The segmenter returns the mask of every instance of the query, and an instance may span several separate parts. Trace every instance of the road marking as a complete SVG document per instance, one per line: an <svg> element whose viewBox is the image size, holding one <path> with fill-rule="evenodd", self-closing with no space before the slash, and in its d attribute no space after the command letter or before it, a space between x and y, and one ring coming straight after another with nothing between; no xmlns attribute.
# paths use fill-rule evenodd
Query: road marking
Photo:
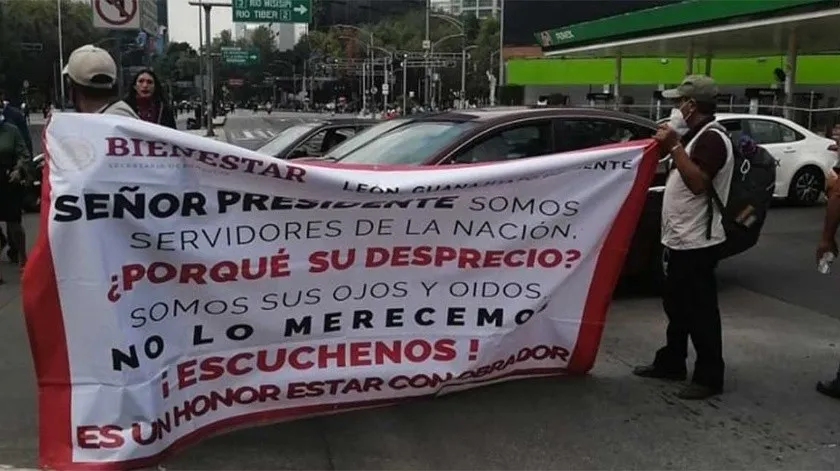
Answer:
<svg viewBox="0 0 840 471"><path fill-rule="evenodd" d="M259 129L256 129L253 131L259 138L264 139L265 139L269 137L263 130Z"/></svg>
<svg viewBox="0 0 840 471"><path fill-rule="evenodd" d="M269 134L270 137L273 137L277 135L277 133L275 131L271 130L266 130L266 133Z"/></svg>
<svg viewBox="0 0 840 471"><path fill-rule="evenodd" d="M253 135L250 131L244 130L242 132L245 137L243 138L251 140L255 138L254 137Z"/></svg>

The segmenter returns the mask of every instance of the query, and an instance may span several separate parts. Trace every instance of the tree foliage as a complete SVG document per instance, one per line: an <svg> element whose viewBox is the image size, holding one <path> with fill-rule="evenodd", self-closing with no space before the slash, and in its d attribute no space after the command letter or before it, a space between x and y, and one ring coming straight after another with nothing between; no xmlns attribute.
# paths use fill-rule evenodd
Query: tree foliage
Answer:
<svg viewBox="0 0 840 471"><path fill-rule="evenodd" d="M291 51L278 52L270 29L260 26L246 39L231 40L229 31L224 31L214 41L214 48L231 43L239 47L258 50L260 58L259 64L246 67L218 63L217 70L219 79L240 78L246 84L234 92L243 97L262 92L264 100L273 91L265 77L279 76L290 77L293 71L300 76L306 70L308 75L314 73L335 75L345 90L358 90L358 77L352 73L327 67L335 59L361 59L367 56L372 33L376 57L382 57L381 48L394 53L394 68L401 83L400 59L402 52L420 52L425 38L425 15L414 12L387 18L373 24L363 24L355 28L331 27L314 28L298 42ZM460 53L463 46L470 46L466 83L468 97L487 97L489 88L486 72L494 73L498 66L499 23L495 18L479 19L474 16L465 15L454 19L463 26L464 38L453 37L436 44L435 52ZM429 38L434 43L442 38L461 33L459 27L443 19L431 17L429 27ZM460 59L456 59L456 67L436 71L441 75L445 97L460 89L461 67ZM408 82L411 90L416 88L417 81L423 74L423 69L409 69ZM314 0L313 7L316 13L323 7L318 0ZM282 83L281 88L291 92L291 83ZM396 85L395 92L401 93L401 85Z"/></svg>
<svg viewBox="0 0 840 471"><path fill-rule="evenodd" d="M194 83L195 76L199 75L200 67L199 63L200 59L196 50L187 42L172 42L168 46L163 55L159 57L154 65L155 70L160 80L169 85L171 98L175 100L189 99L192 94L190 89L176 86L178 82L190 82Z"/></svg>
<svg viewBox="0 0 840 471"><path fill-rule="evenodd" d="M51 96L59 78L58 9L56 0L0 1L0 81L11 96L16 97L20 95L24 79L30 83L30 96L36 100ZM89 2L61 0L62 14L62 34L64 57L65 61L72 50L85 44L100 42L108 37L105 30L93 28L91 20L92 14ZM36 43L41 45L41 51L22 51L21 43Z"/></svg>

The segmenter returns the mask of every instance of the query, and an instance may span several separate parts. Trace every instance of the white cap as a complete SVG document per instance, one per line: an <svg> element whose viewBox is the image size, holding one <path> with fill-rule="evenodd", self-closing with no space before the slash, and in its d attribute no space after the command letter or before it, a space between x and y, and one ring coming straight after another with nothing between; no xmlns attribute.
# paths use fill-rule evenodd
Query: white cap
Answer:
<svg viewBox="0 0 840 471"><path fill-rule="evenodd" d="M105 50L89 44L80 47L72 52L62 74L69 76L72 81L79 85L92 88L107 89L113 88L116 82L117 76L117 67L111 55Z"/></svg>

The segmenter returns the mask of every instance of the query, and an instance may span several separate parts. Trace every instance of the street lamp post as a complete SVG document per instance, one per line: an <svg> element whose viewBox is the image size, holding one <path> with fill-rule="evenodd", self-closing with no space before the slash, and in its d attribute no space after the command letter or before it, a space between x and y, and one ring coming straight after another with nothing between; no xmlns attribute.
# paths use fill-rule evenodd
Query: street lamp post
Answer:
<svg viewBox="0 0 840 471"><path fill-rule="evenodd" d="M296 67L294 63L280 59L276 59L272 62L275 64L285 64L290 66L292 71L292 85L293 85L292 89L293 95L296 95ZM275 105L277 102L277 93L276 95L277 89L276 84L273 84L273 95Z"/></svg>
<svg viewBox="0 0 840 471"><path fill-rule="evenodd" d="M57 23L58 35L59 57L59 64L61 76L59 81L60 83L60 99L61 101L59 109L63 111L66 100L65 82L63 76L64 71L63 44L62 12L62 0L56 0L57 4Z"/></svg>
<svg viewBox="0 0 840 471"><path fill-rule="evenodd" d="M476 45L466 46L464 45L462 49L461 79L460 101L461 109L466 109L466 71L467 51L477 47Z"/></svg>
<svg viewBox="0 0 840 471"><path fill-rule="evenodd" d="M499 79L494 80L490 80L490 92L489 97L491 106L495 106L496 102L496 86L501 84ZM502 49L500 48L490 54L490 58L489 63L492 68L493 57L498 54L500 63L501 63L502 59ZM489 79L493 78L491 73L488 69L487 73ZM501 64L499 70L503 70Z"/></svg>
<svg viewBox="0 0 840 471"><path fill-rule="evenodd" d="M425 50L424 46L425 81L424 86L424 105L430 104L429 96L430 94L430 83L431 73L428 58L430 50ZM425 17L425 38L424 45L430 44L430 26L431 4L431 0L426 0Z"/></svg>
<svg viewBox="0 0 840 471"><path fill-rule="evenodd" d="M436 41L431 45L430 51L433 55L436 47L441 43L447 40L454 38L462 37L466 36L462 33L453 34L445 36L441 38ZM462 70L465 66L464 64L466 52L462 46ZM434 109L435 102L434 93L432 95L432 100L431 104ZM435 14L431 16L436 16ZM462 82L462 87L464 86Z"/></svg>
<svg viewBox="0 0 840 471"><path fill-rule="evenodd" d="M403 70L403 82L402 86L403 102L403 115L408 115L407 100L407 85L408 67L407 60L408 62L407 54L403 54L403 60L402 64Z"/></svg>
<svg viewBox="0 0 840 471"><path fill-rule="evenodd" d="M204 106L206 109L205 82L205 78L204 63L201 59L204 41L202 15L202 8L198 8L199 45L198 49L199 61L198 59L199 75L198 91L199 97L199 107ZM201 117L199 114L198 121L201 122ZM199 122L199 128L201 125Z"/></svg>
<svg viewBox="0 0 840 471"><path fill-rule="evenodd" d="M208 102L207 111L207 128L206 137L215 137L213 126L213 109L215 104L214 95L214 78L212 58L210 49L211 41L211 4L204 4L205 16L205 32L206 66L208 79L207 98Z"/></svg>
<svg viewBox="0 0 840 471"><path fill-rule="evenodd" d="M504 47L504 29L505 25L504 18L505 0L499 0L500 2L499 20L500 24L499 35L499 70L498 85L501 86L504 84L504 80L505 70L503 57L504 57L503 51Z"/></svg>
<svg viewBox="0 0 840 471"><path fill-rule="evenodd" d="M369 41L367 44L368 59L370 62L370 74L371 72L369 88L372 92L375 82L375 69L373 59L373 47L375 38L372 31L367 31L357 26L345 24L337 24L332 27L341 29L342 28L355 30L360 33L369 35ZM366 109L367 102L366 98L368 90L366 87L363 96L363 109ZM373 101L373 94L371 94L371 101ZM362 44L365 44L362 40Z"/></svg>
<svg viewBox="0 0 840 471"><path fill-rule="evenodd" d="M206 71L208 80L207 89L207 104L206 108L207 124L207 128L206 137L215 137L212 120L213 116L212 110L214 106L214 87L213 60L210 49L212 44L211 39L211 10L213 6L230 8L233 5L226 3L199 0L197 1L189 1L189 6L198 6L200 11L203 6L205 15L204 30L204 45L206 57Z"/></svg>
<svg viewBox="0 0 840 471"><path fill-rule="evenodd" d="M457 35L450 35L440 39L435 44L441 42L446 39L459 36L463 38L462 43L461 85L460 96L461 103L463 104L465 98L466 78L466 60L467 50L475 46L466 46L466 31L463 23L447 15L432 14L429 16L446 21L456 27L461 32Z"/></svg>

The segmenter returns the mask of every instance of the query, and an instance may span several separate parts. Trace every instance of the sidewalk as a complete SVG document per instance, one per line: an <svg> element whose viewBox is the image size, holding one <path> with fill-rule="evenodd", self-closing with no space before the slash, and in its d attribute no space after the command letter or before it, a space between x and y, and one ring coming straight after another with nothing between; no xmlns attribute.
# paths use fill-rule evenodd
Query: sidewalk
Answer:
<svg viewBox="0 0 840 471"><path fill-rule="evenodd" d="M431 400L421 400L409 404L274 425L213 438L167 461L167 469L208 469L234 466L238 469L840 469L840 402L815 393L814 383L833 374L840 359L840 321L735 287L721 292L724 320L727 383L725 395L707 402L685 402L673 397L680 385L632 377L631 366L649 361L664 338L664 319L658 299L621 299L613 305L596 367L588 377L547 378L506 383ZM283 447L263 447L257 443L283 443Z"/></svg>

